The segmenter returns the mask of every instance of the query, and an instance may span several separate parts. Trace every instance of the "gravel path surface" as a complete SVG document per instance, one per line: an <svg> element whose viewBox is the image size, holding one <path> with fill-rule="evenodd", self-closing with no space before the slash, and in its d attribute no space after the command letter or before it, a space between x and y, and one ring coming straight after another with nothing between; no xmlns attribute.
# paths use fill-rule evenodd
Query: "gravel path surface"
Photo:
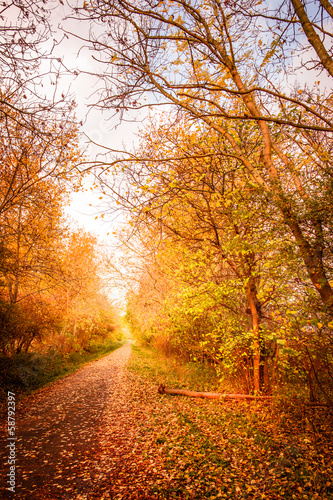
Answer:
<svg viewBox="0 0 333 500"><path fill-rule="evenodd" d="M133 486L132 493L128 493L127 483L129 474L140 473L147 469L136 453L138 433L141 428L136 421L130 401L132 392L125 368L131 352L131 346L129 343L99 360L88 364L75 373L61 380L25 399L18 406L16 416L16 433L18 437L16 445L17 462L16 473L16 495L2 489L3 498L32 499L77 499L104 498L108 499L123 498L154 498L154 496L147 496L141 480L139 489ZM1 450L1 462L6 464L8 450Z"/></svg>

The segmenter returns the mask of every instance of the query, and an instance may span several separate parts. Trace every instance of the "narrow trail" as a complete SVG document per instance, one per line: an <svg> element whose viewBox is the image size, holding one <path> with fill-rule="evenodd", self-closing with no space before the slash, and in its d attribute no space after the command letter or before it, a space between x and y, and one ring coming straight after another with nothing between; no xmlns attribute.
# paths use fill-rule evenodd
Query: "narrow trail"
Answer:
<svg viewBox="0 0 333 500"><path fill-rule="evenodd" d="M17 459L15 499L66 499L115 498L116 490L112 493L114 481L109 478L113 469L127 468L126 459L135 448L135 426L127 430L124 415L131 416L125 400L127 391L125 368L131 352L131 344L127 344L99 360L88 364L75 373L39 391L31 397L26 398L18 405L16 417L18 439L16 447ZM13 494L2 490L3 498L13 498ZM6 463L6 451L1 450L1 462ZM106 467L108 461L108 474L105 473ZM138 466L137 462L130 466Z"/></svg>

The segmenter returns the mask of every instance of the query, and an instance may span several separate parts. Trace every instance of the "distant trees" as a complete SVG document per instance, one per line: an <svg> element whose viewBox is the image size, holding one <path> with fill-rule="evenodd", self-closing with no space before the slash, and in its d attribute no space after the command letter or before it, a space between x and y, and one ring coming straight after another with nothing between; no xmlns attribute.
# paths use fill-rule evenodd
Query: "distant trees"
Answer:
<svg viewBox="0 0 333 500"><path fill-rule="evenodd" d="M97 239L82 229L70 231L57 241L57 247L55 251L57 282L43 295L51 311L52 325L43 343L49 343L64 353L74 350L89 349L91 344L98 339L108 338L114 334L117 322L117 314L104 289L104 285L101 275L103 270L102 259L98 246ZM51 285L54 278L51 274L50 279Z"/></svg>
<svg viewBox="0 0 333 500"><path fill-rule="evenodd" d="M0 5L0 72L1 76L0 95L0 354L7 356L34 348L56 348L64 353L74 350L88 349L94 339L111 335L114 330L115 312L103 290L97 244L94 238L80 230L73 231L63 212L71 192L80 188L83 177L77 166L84 156L79 143L79 128L74 114L75 101L59 91L58 84L62 62L53 58L52 49L56 43L49 22L53 5L43 1L13 0Z"/></svg>
<svg viewBox="0 0 333 500"><path fill-rule="evenodd" d="M53 348L65 354L71 351L89 350L91 344L97 340L112 337L117 325L117 315L106 294L101 276L102 266L96 239L82 230L72 231L64 225L64 220L57 220L54 197L47 210L38 213L35 219L25 219L25 223L21 222L19 231L14 234L13 252L11 252L11 235L3 239L7 247L7 259L2 260L0 299L0 353L7 355L27 351L30 347L47 349Z"/></svg>

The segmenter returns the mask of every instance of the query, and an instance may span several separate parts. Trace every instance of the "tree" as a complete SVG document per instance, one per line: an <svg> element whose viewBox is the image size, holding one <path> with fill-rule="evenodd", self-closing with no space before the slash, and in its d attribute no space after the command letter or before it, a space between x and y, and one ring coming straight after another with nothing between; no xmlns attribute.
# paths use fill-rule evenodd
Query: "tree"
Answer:
<svg viewBox="0 0 333 500"><path fill-rule="evenodd" d="M103 175L102 189L107 193L111 189L122 207L128 211L129 225L124 235L127 249L133 249L133 273L128 301L128 313L133 331L138 337L170 352L169 345L177 351L200 360L210 360L222 373L229 372L242 379L247 390L268 390L275 385L277 373L285 380L307 378L311 393L318 384L328 395L331 390L328 383L331 364L331 329L333 325L322 313L297 252L296 247L274 207L266 205L265 192L259 194L245 169L240 169L235 159L226 159L225 144L208 129L196 126L189 127L185 120L174 123L167 120L154 122L142 132L142 145L135 155L146 160L126 164L121 175L121 189L111 181L115 176ZM248 127L243 132L250 152L256 145L256 131Z"/></svg>
<svg viewBox="0 0 333 500"><path fill-rule="evenodd" d="M40 339L50 325L45 304L45 293L58 286L62 279L59 270L57 255L59 242L67 232L64 220L63 209L71 189L79 189L82 177L75 167L82 155L78 145L78 132L73 116L64 116L62 123L49 116L48 121L38 124L44 129L42 138L37 127L33 130L25 127L17 117L17 113L10 109L0 122L1 145L0 178L0 232L1 242L0 265L0 296L2 304L2 351L9 352L27 350L36 338Z"/></svg>
<svg viewBox="0 0 333 500"><path fill-rule="evenodd" d="M8 257L5 261L3 273L6 284L9 302L13 304L23 300L28 295L40 293L44 288L50 288L52 278L56 284L59 279L55 257L56 243L66 234L63 219L63 209L64 197L60 187L51 182L38 182L38 189L31 190L10 210L3 215L1 233Z"/></svg>
<svg viewBox="0 0 333 500"><path fill-rule="evenodd" d="M0 184L0 213L2 246L6 250L1 268L6 279L11 303L17 302L20 285L23 279L31 291L31 278L37 283L40 278L40 271L44 269L46 275L47 263L52 261L52 242L57 236L62 220L62 207L68 195L71 181L71 188L78 189L82 178L75 169L81 155L78 145L77 128L72 121L59 124L50 121L43 124L45 133L49 130L50 135L47 142L44 135L42 140L37 132L27 130L17 122L4 119L0 124L1 141Z"/></svg>
<svg viewBox="0 0 333 500"><path fill-rule="evenodd" d="M268 387L267 370L267 351L263 334L263 323L269 318L271 301L278 299L282 284L278 285L282 269L288 273L281 256L286 235L272 207L266 207L264 196L256 191L246 171L240 169L237 159L227 158L224 144L217 135L202 127L186 127L185 119L175 124L165 123L153 124L143 135L143 143L136 157L142 157L144 151L147 159L139 164L130 164L125 167L122 176L122 196L110 183L107 174L102 179L103 190L114 189L120 204L130 212L131 238L136 235L144 246L145 251L140 252L146 268L141 275L151 283L152 268L162 268L166 274L179 280L191 296L200 298L193 317L200 315L200 310L205 311L203 296L207 296L207 306L210 311L217 309L224 312L224 318L233 315L233 326L228 334L230 340L237 316L243 318L241 327L248 338L252 335L250 346L253 356L254 388L257 393L264 384ZM246 136L248 149L252 150L256 143L256 132L248 127L238 133ZM151 248L155 248L157 267L145 256L150 255ZM157 285L156 290L161 287L162 278L156 278ZM182 303L189 303L184 292ZM177 286L173 286L172 293L177 295ZM165 298L160 297L159 302L165 303ZM176 306L179 314L182 307ZM234 331L240 331L239 324Z"/></svg>
<svg viewBox="0 0 333 500"><path fill-rule="evenodd" d="M39 121L35 129L29 130L17 120L17 113L8 109L8 114L0 116L1 160L0 164L1 176L0 184L1 188L0 195L0 214L4 213L21 200L29 190L33 190L38 184L51 179L60 184L72 180L74 188L79 186L80 178L76 165L82 156L78 146L78 129L72 110L71 115L63 117L63 121L59 121L52 115L44 114L43 119ZM43 135L41 138L39 130L43 128Z"/></svg>
<svg viewBox="0 0 333 500"><path fill-rule="evenodd" d="M310 279L328 312L332 314L333 292L330 282L330 271L324 256L330 244L328 205L318 206L318 191L314 189L309 193L307 189L308 167L297 160L298 154L311 164L311 176L316 175L322 179L324 170L331 171L332 166L327 154L321 154L322 134L332 132L331 95L320 96L313 102L313 91L297 88L289 92L269 72L277 69L271 65L272 55L277 54L277 49L272 50L271 41L261 35L252 49L253 38L259 33L252 24L253 17L245 17L242 11L213 0L205 2L181 0L166 2L145 1L139 5L121 0L110 3L100 1L86 4L83 10L77 10L81 19L93 20L107 28L105 36L91 34L91 41L106 69L100 77L105 80L105 89L99 105L123 111L168 103L187 113L189 119L201 121L217 132L228 147L228 155L238 160L251 176L258 190L264 190L268 199L280 212L297 245ZM237 134L237 122L249 122L256 127L258 134L258 148L248 157L242 138ZM290 136L295 144L292 156L285 146L290 144ZM145 103L144 97L152 94L154 98ZM301 133L304 143L297 138Z"/></svg>
<svg viewBox="0 0 333 500"><path fill-rule="evenodd" d="M0 11L0 72L2 81L0 89L0 118L7 123L18 124L21 128L39 136L40 142L44 137L46 142L50 142L50 129L45 128L45 123L53 114L53 121L63 122L65 115L71 114L73 103L71 99L58 92L58 84L62 63L61 59L56 60L52 55L56 41L50 23L50 17L53 7L52 2L24 0L12 0L1 3ZM45 80L53 87L53 96L48 95L44 88ZM41 62L48 63L45 69L41 69Z"/></svg>

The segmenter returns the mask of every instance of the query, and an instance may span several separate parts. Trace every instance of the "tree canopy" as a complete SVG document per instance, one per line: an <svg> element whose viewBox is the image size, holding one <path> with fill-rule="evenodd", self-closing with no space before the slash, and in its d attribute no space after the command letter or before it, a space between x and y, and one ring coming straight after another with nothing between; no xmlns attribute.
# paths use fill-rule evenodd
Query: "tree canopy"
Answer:
<svg viewBox="0 0 333 500"><path fill-rule="evenodd" d="M0 215L2 224L1 277L4 324L9 325L7 338L15 338L7 311L30 309L49 310L49 327L66 344L66 338L85 346L101 317L105 318L107 301L100 276L101 262L94 237L83 232L70 230L62 212L69 192L81 188L81 171L94 169L103 202L103 217L120 210L124 221L117 233L125 250L118 270L113 255L105 261L116 282L124 282L128 292L128 319L136 336L172 353L211 364L222 377L234 376L246 392L272 392L280 381L307 384L311 397L332 401L333 249L332 114L332 6L328 0L281 0L273 5L270 1L169 0L165 1L89 0L80 5L68 6L67 22L77 21L64 35L72 36L76 26L81 26L77 38L89 49L99 71L87 68L84 73L98 80L95 107L121 122L145 116L136 144L121 151L110 141L102 145L106 155L85 159L79 143L74 100L65 95L58 96L57 85L63 63L44 50L44 40L51 35L52 4L15 0L2 7L0 64L3 73L8 69L1 88L0 111L1 152ZM42 62L49 61L55 91L51 99L39 93L43 75L37 75ZM12 12L20 12L16 22L12 21ZM54 311L61 311L59 322Z"/></svg>

